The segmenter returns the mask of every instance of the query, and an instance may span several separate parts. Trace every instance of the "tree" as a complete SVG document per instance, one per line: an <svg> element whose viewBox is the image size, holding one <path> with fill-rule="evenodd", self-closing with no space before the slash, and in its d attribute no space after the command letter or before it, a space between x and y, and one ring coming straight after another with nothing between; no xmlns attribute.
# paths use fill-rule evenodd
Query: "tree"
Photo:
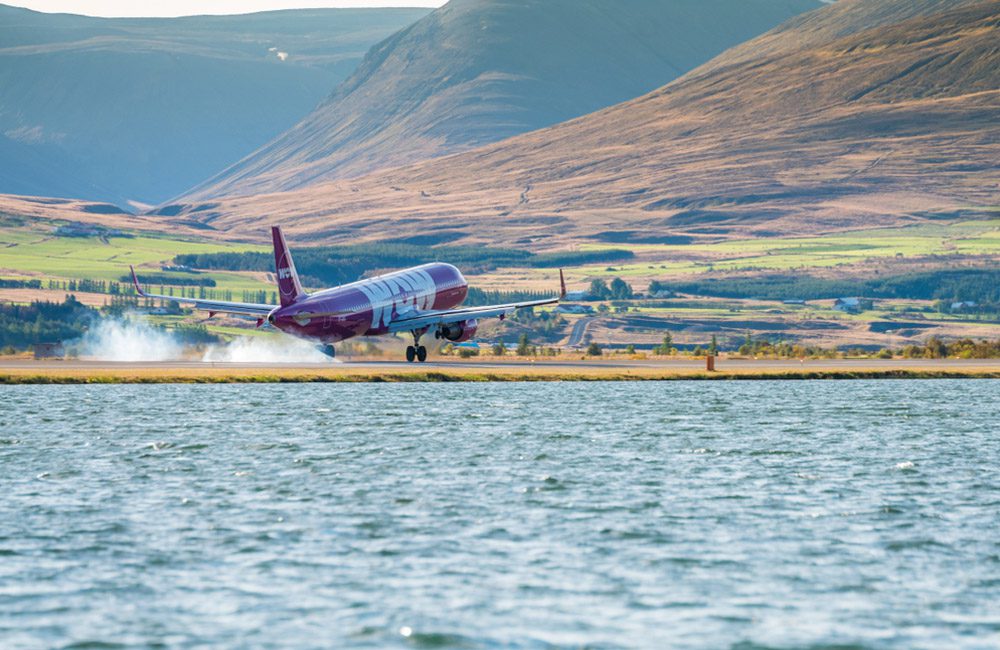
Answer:
<svg viewBox="0 0 1000 650"><path fill-rule="evenodd" d="M499 341L492 346L492 354L495 356L504 356L506 353L506 349L505 345L503 341Z"/></svg>
<svg viewBox="0 0 1000 650"><path fill-rule="evenodd" d="M517 356L528 356L532 353L528 341L528 337L526 333L522 333L519 338L518 342L517 351Z"/></svg>
<svg viewBox="0 0 1000 650"><path fill-rule="evenodd" d="M637 352L636 351L634 344L630 344L626 346L625 352L626 354L633 355Z"/></svg>
<svg viewBox="0 0 1000 650"><path fill-rule="evenodd" d="M600 346L595 342L591 342L586 351L587 356L602 356L603 352Z"/></svg>
<svg viewBox="0 0 1000 650"><path fill-rule="evenodd" d="M536 317L533 306L517 310L511 318L516 321L526 323L531 323Z"/></svg>
<svg viewBox="0 0 1000 650"><path fill-rule="evenodd" d="M717 336L713 334L711 340L710 347L709 345L708 353L712 356L718 356L718 347Z"/></svg>
<svg viewBox="0 0 1000 650"><path fill-rule="evenodd" d="M603 279L596 279L591 282L590 288L588 293L591 300L603 300L609 298L611 293L606 283Z"/></svg>
<svg viewBox="0 0 1000 650"><path fill-rule="evenodd" d="M650 297L657 297L657 295L662 293L664 296L673 295L668 285L657 280L650 281L647 291L647 295Z"/></svg>
<svg viewBox="0 0 1000 650"><path fill-rule="evenodd" d="M942 340L935 336L931 336L926 342L925 347L925 352L924 356L928 358L947 358L948 354L948 349L946 345Z"/></svg>
<svg viewBox="0 0 1000 650"><path fill-rule="evenodd" d="M668 331L664 336L662 344L654 349L654 354L665 356L671 355L673 351L672 336Z"/></svg>
<svg viewBox="0 0 1000 650"><path fill-rule="evenodd" d="M618 300L627 300L632 298L634 294L632 287L626 282L620 278L616 278L611 282L610 289L611 298Z"/></svg>

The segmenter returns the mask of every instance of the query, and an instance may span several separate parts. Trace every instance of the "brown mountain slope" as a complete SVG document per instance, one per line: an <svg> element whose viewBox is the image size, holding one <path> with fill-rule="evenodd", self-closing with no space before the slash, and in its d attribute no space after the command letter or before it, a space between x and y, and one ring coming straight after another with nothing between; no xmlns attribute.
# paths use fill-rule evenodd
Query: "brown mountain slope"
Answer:
<svg viewBox="0 0 1000 650"><path fill-rule="evenodd" d="M328 240L377 239L442 230L461 233L473 240L524 244L542 248L623 231L638 234L744 235L756 232L810 233L869 225L896 225L927 211L1000 203L1000 2L923 2L915 16L913 0L844 0L762 37L759 49L753 42L648 95L589 116L444 159L308 189L185 208L212 227L251 234L268 221L287 222L296 235ZM875 29L857 29L856 13L881 16Z"/></svg>
<svg viewBox="0 0 1000 650"><path fill-rule="evenodd" d="M376 169L393 167L464 150L564 121L638 96L663 85L732 46L760 34L792 16L821 6L817 0L593 0L454 0L373 48L357 71L317 109L289 131L189 193L188 199L294 189L325 180L355 177Z"/></svg>

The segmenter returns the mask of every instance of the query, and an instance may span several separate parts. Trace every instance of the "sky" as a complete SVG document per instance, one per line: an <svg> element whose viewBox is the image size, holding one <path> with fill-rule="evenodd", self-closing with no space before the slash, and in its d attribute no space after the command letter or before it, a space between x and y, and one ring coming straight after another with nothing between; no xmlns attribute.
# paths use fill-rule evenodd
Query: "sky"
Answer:
<svg viewBox="0 0 1000 650"><path fill-rule="evenodd" d="M22 7L50 13L68 13L107 17L140 16L146 17L215 14L236 14L279 9L328 7L380 7L384 6L437 7L445 4L445 0L163 0L152 2L145 0L0 0L4 4Z"/></svg>

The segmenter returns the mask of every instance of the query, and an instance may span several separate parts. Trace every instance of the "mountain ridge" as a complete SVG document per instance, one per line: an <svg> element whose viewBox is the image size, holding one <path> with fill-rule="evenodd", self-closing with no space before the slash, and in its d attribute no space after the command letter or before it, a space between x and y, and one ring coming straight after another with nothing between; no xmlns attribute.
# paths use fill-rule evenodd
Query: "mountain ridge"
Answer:
<svg viewBox="0 0 1000 650"><path fill-rule="evenodd" d="M381 237L388 228L395 234L447 229L464 233L472 241L498 241L545 249L623 229L720 237L774 233L797 234L911 223L928 213L960 210L963 205L1000 206L1000 47L1000 2L990 0L944 3L923 1L920 13L901 0L844 0L809 15L808 21L839 21L853 9L899 10L898 19L840 37L836 29L778 53L746 58L753 41L642 97L558 125L443 158L297 191L220 200L199 219L213 228L248 234L266 218L285 222L297 236L326 241ZM787 24L761 37L764 44L788 32Z"/></svg>
<svg viewBox="0 0 1000 650"><path fill-rule="evenodd" d="M732 45L762 32L790 16L820 6L816 0L711 0L695 3L632 0L625 9L610 0L537 0L515 3L508 0L455 0L374 46L354 74L342 83L321 106L294 127L254 153L182 195L187 200L292 189L335 178L350 178L373 171L446 155L561 122L643 94L674 79Z"/></svg>

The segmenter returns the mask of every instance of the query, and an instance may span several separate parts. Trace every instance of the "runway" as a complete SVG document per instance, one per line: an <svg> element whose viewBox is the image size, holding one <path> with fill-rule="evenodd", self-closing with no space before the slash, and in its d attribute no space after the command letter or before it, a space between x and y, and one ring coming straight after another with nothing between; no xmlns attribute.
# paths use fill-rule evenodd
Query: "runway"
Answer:
<svg viewBox="0 0 1000 650"><path fill-rule="evenodd" d="M343 359L321 363L234 363L191 361L155 361L115 362L92 359L40 360L21 358L0 359L0 383L124 383L195 382L418 381L612 380L773 378L777 379L915 377L1000 377L1000 360L920 359L751 359L722 357L716 361L716 372L706 372L704 358L687 358L644 360L622 359L528 359L432 360L422 364L393 360L365 359Z"/></svg>

